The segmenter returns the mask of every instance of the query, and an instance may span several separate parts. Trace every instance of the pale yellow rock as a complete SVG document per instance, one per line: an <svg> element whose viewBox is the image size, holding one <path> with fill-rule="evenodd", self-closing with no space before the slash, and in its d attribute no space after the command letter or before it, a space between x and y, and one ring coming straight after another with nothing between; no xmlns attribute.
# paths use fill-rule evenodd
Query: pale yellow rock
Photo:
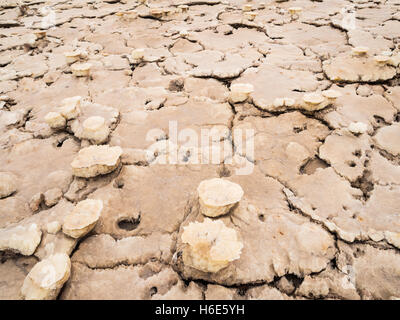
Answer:
<svg viewBox="0 0 400 320"><path fill-rule="evenodd" d="M104 118L99 116L93 116L86 119L83 123L83 127L82 138L87 139L92 141L96 144L100 144L105 142L106 141L108 137L110 132L109 128L106 124Z"/></svg>
<svg viewBox="0 0 400 320"><path fill-rule="evenodd" d="M384 65L389 64L390 60L391 60L390 56L384 55L376 55L378 56L374 56L374 61L381 65Z"/></svg>
<svg viewBox="0 0 400 320"><path fill-rule="evenodd" d="M75 118L80 114L81 110L81 108L80 110L82 98L79 96L73 96L75 97L71 97L64 99L61 103L62 105L60 109L60 114L61 112L62 116L68 120L74 119Z"/></svg>
<svg viewBox="0 0 400 320"><path fill-rule="evenodd" d="M25 279L21 289L21 293L24 299L29 300L51 300L56 299L59 292L64 284L69 278L71 271L71 264L69 256L65 254L55 254L43 260L35 265L31 270Z"/></svg>
<svg viewBox="0 0 400 320"><path fill-rule="evenodd" d="M77 77L87 77L90 75L90 71L92 66L92 64L88 63L76 63L71 66L71 70L74 76L75 75Z"/></svg>
<svg viewBox="0 0 400 320"><path fill-rule="evenodd" d="M237 184L224 179L216 178L213 179L205 180L200 183L197 190L198 192L201 211L203 215L211 217L215 217L226 214L234 205L240 201L244 193L242 188Z"/></svg>
<svg viewBox="0 0 400 320"><path fill-rule="evenodd" d="M247 12L252 10L253 8L254 7L250 4L245 4L244 6L243 4L242 11Z"/></svg>
<svg viewBox="0 0 400 320"><path fill-rule="evenodd" d="M360 56L365 55L369 52L369 48L364 46L357 46L359 47L352 48L352 52L354 55L358 55Z"/></svg>
<svg viewBox="0 0 400 320"><path fill-rule="evenodd" d="M291 107L295 105L295 99L286 97L282 99L284 99L284 105L288 107Z"/></svg>
<svg viewBox="0 0 400 320"><path fill-rule="evenodd" d="M41 240L42 233L37 224L32 224L28 226L16 226L10 228L0 229L0 251L6 250L10 250L19 252L20 254L28 256L34 253Z"/></svg>
<svg viewBox="0 0 400 320"><path fill-rule="evenodd" d="M86 52L82 50L76 50L72 52L65 52L64 55L66 59L67 64L72 64L80 60L81 58L85 58L87 56L87 52Z"/></svg>
<svg viewBox="0 0 400 320"><path fill-rule="evenodd" d="M247 100L248 96L254 91L254 89L253 85L245 83L235 83L237 84L232 84L230 88L231 92L230 93L230 100L234 103L242 102L246 100Z"/></svg>
<svg viewBox="0 0 400 320"><path fill-rule="evenodd" d="M119 146L111 147L107 145L101 145L99 146L91 146L81 149L71 164L73 173L75 176L87 178L105 174L109 173L116 169L119 164L122 150Z"/></svg>
<svg viewBox="0 0 400 320"><path fill-rule="evenodd" d="M184 263L198 270L206 272L216 272L228 266L230 262L239 259L243 245L241 241L239 241L237 233L234 229L228 228L221 220L213 221L207 218L201 223L197 222L191 223L185 227L182 236L182 242L188 244L183 253L183 259Z"/></svg>
<svg viewBox="0 0 400 320"><path fill-rule="evenodd" d="M352 122L348 127L349 131L355 134L362 134L366 132L367 132L368 126L367 124L360 122Z"/></svg>
<svg viewBox="0 0 400 320"><path fill-rule="evenodd" d="M296 15L300 14L303 10L303 8L301 7L291 7L289 8L288 9L289 13L292 15Z"/></svg>
<svg viewBox="0 0 400 320"><path fill-rule="evenodd" d="M189 34L187 30L185 29L184 29L180 31L179 34L181 37L187 37Z"/></svg>
<svg viewBox="0 0 400 320"><path fill-rule="evenodd" d="M299 105L298 107L305 110L310 111L316 111L321 110L328 106L329 102L328 101L321 93L317 92L312 92L314 93L308 93L304 95L302 100L303 100Z"/></svg>
<svg viewBox="0 0 400 320"><path fill-rule="evenodd" d="M303 96L303 101L309 104L313 105L317 105L321 104L324 100L324 96L318 93L308 93Z"/></svg>
<svg viewBox="0 0 400 320"><path fill-rule="evenodd" d="M36 40L42 39L46 37L46 31L36 31L38 32L34 32L34 34L36 38Z"/></svg>
<svg viewBox="0 0 400 320"><path fill-rule="evenodd" d="M157 18L161 18L162 17L164 12L163 11L163 10L155 8L150 9L150 12L149 12L151 16L153 16Z"/></svg>
<svg viewBox="0 0 400 320"><path fill-rule="evenodd" d="M179 5L178 8L181 9L182 13L184 13L188 12L189 8L189 6L187 5Z"/></svg>
<svg viewBox="0 0 400 320"><path fill-rule="evenodd" d="M82 237L91 231L94 227L100 217L101 212L103 208L103 202L100 200L87 199L82 201L78 203L72 211L65 219L62 228L63 232L67 235L73 238L77 239Z"/></svg>
<svg viewBox="0 0 400 320"><path fill-rule="evenodd" d="M17 191L16 177L14 174L7 172L0 172L0 199L3 198L7 197Z"/></svg>
<svg viewBox="0 0 400 320"><path fill-rule="evenodd" d="M120 16L122 16L123 20L127 21L131 21L135 20L138 16L138 12L134 10L130 10L132 11L127 11L122 13Z"/></svg>
<svg viewBox="0 0 400 320"><path fill-rule="evenodd" d="M46 114L45 118L44 118L46 123L53 129L60 129L65 127L66 123L66 119L58 112L50 112Z"/></svg>
<svg viewBox="0 0 400 320"><path fill-rule="evenodd" d="M273 105L276 109L277 108L283 107L285 105L285 101L284 98L276 98L275 100L274 98Z"/></svg>
<svg viewBox="0 0 400 320"><path fill-rule="evenodd" d="M253 21L256 17L259 14L256 12L244 12L243 15L244 18L250 21Z"/></svg>
<svg viewBox="0 0 400 320"><path fill-rule="evenodd" d="M51 234L55 234L59 232L60 231L62 226L60 222L58 221L52 221L47 224L46 227L47 232Z"/></svg>
<svg viewBox="0 0 400 320"><path fill-rule="evenodd" d="M144 48L137 48L139 49L134 49L131 54L132 58L135 60L142 60L144 58L145 50Z"/></svg>
<svg viewBox="0 0 400 320"><path fill-rule="evenodd" d="M342 96L342 95L339 91L332 89L328 89L330 90L326 90L322 92L322 94L325 98L329 99L334 100Z"/></svg>

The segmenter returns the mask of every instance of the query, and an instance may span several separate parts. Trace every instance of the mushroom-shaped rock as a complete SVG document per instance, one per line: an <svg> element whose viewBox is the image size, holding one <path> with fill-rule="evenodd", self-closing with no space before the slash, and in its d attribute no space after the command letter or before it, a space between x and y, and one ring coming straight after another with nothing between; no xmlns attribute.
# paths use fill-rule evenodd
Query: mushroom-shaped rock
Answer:
<svg viewBox="0 0 400 320"><path fill-rule="evenodd" d="M46 123L53 129L60 129L65 127L66 123L66 119L58 112L50 112L46 114L45 118L44 118Z"/></svg>
<svg viewBox="0 0 400 320"><path fill-rule="evenodd" d="M164 13L164 11L160 9L156 8L152 8L151 10L150 8L149 15L158 19L162 17Z"/></svg>
<svg viewBox="0 0 400 320"><path fill-rule="evenodd" d="M185 29L182 30L181 29L179 33L180 37L186 38L184 37L187 37L189 34L189 32Z"/></svg>
<svg viewBox="0 0 400 320"><path fill-rule="evenodd" d="M317 92L312 92L314 93L308 93L303 96L303 100L301 104L300 102L299 108L309 111L316 111L321 110L327 106L328 104L326 100L322 94Z"/></svg>
<svg viewBox="0 0 400 320"><path fill-rule="evenodd" d="M79 95L74 97L70 97L65 99L61 101L62 106L60 109L60 113L61 113L63 117L69 120L76 118L80 113L80 108L82 99Z"/></svg>
<svg viewBox="0 0 400 320"><path fill-rule="evenodd" d="M63 253L61 254L56 254L49 257L36 264L31 270L25 279L21 289L21 293L24 299L29 300L49 300L56 299L58 294L65 282L69 279L71 270L71 264L69 256Z"/></svg>
<svg viewBox="0 0 400 320"><path fill-rule="evenodd" d="M61 229L61 223L58 221L54 221L47 223L46 228L47 232L51 234L55 234L59 232Z"/></svg>
<svg viewBox="0 0 400 320"><path fill-rule="evenodd" d="M66 59L67 64L72 64L80 60L81 58L85 58L87 56L87 52L86 52L82 50L76 50L72 52L65 52L64 55Z"/></svg>
<svg viewBox="0 0 400 320"><path fill-rule="evenodd" d="M17 190L16 180L16 176L14 174L6 172L0 172L0 199L3 198L7 197L12 194Z"/></svg>
<svg viewBox="0 0 400 320"><path fill-rule="evenodd" d="M384 55L376 55L378 56L374 56L374 61L379 65L384 65L389 64L391 59L390 56Z"/></svg>
<svg viewBox="0 0 400 320"><path fill-rule="evenodd" d="M35 36L37 41L38 40L45 38L47 33L45 32L47 31L38 31L33 33Z"/></svg>
<svg viewBox="0 0 400 320"><path fill-rule="evenodd" d="M104 143L107 139L109 135L110 131L108 127L105 122L105 118L98 116L93 116L86 119L83 123L83 128L82 137L86 139L90 140L97 144L99 144Z"/></svg>
<svg viewBox="0 0 400 320"><path fill-rule="evenodd" d="M289 7L288 10L290 14L295 14L300 13L304 10L303 9L302 7Z"/></svg>
<svg viewBox="0 0 400 320"><path fill-rule="evenodd" d="M367 54L369 50L369 48L364 46L357 46L359 47L352 48L352 53L357 56L362 56Z"/></svg>
<svg viewBox="0 0 400 320"><path fill-rule="evenodd" d="M135 60L142 60L144 58L145 50L146 49L140 48L136 49L134 49L131 54L132 58Z"/></svg>
<svg viewBox="0 0 400 320"><path fill-rule="evenodd" d="M189 8L189 6L187 5L178 5L178 8L183 12L181 13L185 13L188 12Z"/></svg>
<svg viewBox="0 0 400 320"><path fill-rule="evenodd" d="M349 131L356 135L358 134L362 134L366 132L367 132L368 126L368 125L362 122L352 122L348 127Z"/></svg>
<svg viewBox="0 0 400 320"><path fill-rule="evenodd" d="M182 242L189 245L183 250L183 263L203 272L216 272L228 266L230 262L239 259L243 247L243 243L238 238L237 232L233 229L226 227L224 223L221 220L213 221L207 218L201 223L197 222L191 223L185 227L182 236Z"/></svg>
<svg viewBox="0 0 400 320"><path fill-rule="evenodd" d="M245 4L244 6L243 4L242 11L247 12L253 10L253 6L250 4Z"/></svg>
<svg viewBox="0 0 400 320"><path fill-rule="evenodd" d="M254 91L254 89L253 85L245 83L236 83L238 84L233 84L231 85L230 100L234 103L242 102L246 100L250 94Z"/></svg>
<svg viewBox="0 0 400 320"><path fill-rule="evenodd" d="M5 250L10 250L19 252L20 254L28 256L34 253L41 240L42 233L39 227L35 224L32 224L28 226L18 226L4 229L0 229L0 251Z"/></svg>
<svg viewBox="0 0 400 320"><path fill-rule="evenodd" d="M205 180L200 183L197 190L198 192L201 211L203 215L211 217L215 217L223 215L227 213L234 205L240 201L244 193L240 185L237 184L224 179L215 178L213 179Z"/></svg>
<svg viewBox="0 0 400 320"><path fill-rule="evenodd" d="M71 66L71 70L73 74L77 77L88 77L90 74L90 70L92 66L92 64L88 63L76 63Z"/></svg>
<svg viewBox="0 0 400 320"><path fill-rule="evenodd" d="M294 18L299 16L299 15L303 10L303 8L301 7L292 7L288 8L288 11L290 15Z"/></svg>
<svg viewBox="0 0 400 320"><path fill-rule="evenodd" d="M122 150L119 146L111 147L107 145L101 145L99 146L91 146L81 149L71 164L73 173L75 176L87 178L94 177L100 175L106 174L111 172L117 168L120 162L120 157L122 153Z"/></svg>
<svg viewBox="0 0 400 320"><path fill-rule="evenodd" d="M101 212L103 208L103 202L100 200L87 199L82 201L78 203L69 215L65 219L62 228L63 232L67 235L73 238L77 239L82 237L88 233L93 229L97 222L100 216Z"/></svg>
<svg viewBox="0 0 400 320"><path fill-rule="evenodd" d="M244 18L250 21L253 21L256 17L259 14L256 12L251 11L249 12L244 12L243 14Z"/></svg>
<svg viewBox="0 0 400 320"><path fill-rule="evenodd" d="M340 92L333 89L328 89L330 90L326 90L322 92L322 95L326 98L332 100L334 100L342 96L342 94Z"/></svg>

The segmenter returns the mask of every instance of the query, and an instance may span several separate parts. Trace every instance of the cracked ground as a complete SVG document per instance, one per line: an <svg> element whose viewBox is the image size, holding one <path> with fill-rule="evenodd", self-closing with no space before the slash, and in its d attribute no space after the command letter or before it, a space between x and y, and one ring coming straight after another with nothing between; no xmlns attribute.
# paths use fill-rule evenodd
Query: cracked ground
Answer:
<svg viewBox="0 0 400 320"><path fill-rule="evenodd" d="M0 173L0 192L11 174L14 188L0 199L0 238L18 226L38 225L42 238L30 256L6 248L0 252L0 299L21 299L21 288L30 270L40 261L55 253L65 253L71 258L71 275L57 295L57 299L400 299L400 62L382 65L372 58L378 55L400 57L400 0L305 0L275 1L163 0L141 3L129 0L0 0ZM218 272L202 272L184 264L181 257L184 246L181 237L185 226L194 221L204 221L199 209L197 187L202 180L221 177L241 185L244 197L228 214L217 219L238 232L243 245L240 257ZM200 135L200 130L213 128L221 134L220 143L232 146L229 157L252 163L255 167L250 175L235 174L240 163L227 163L225 158L214 164L195 164L190 161L192 154L185 154L186 164L159 164L160 152L147 157L149 148L156 142L168 142L169 121L177 121L178 129L189 128ZM79 151L93 143L82 135L82 124L91 116L103 116L110 133L101 143L122 148L121 162L111 173L89 178L74 176L71 164ZM77 203L86 199L103 200L103 211L93 230L78 241L61 232L49 232L48 224L55 221L61 223ZM45 116L59 109L63 99L81 95L83 100L82 113L60 130L50 129ZM340 96L319 110L309 110L298 103L305 94L334 89ZM84 61L91 64L90 77L76 77L66 60L65 52L85 51ZM253 129L254 155L240 149L233 133L237 129ZM254 89L245 102L233 103L229 98L231 84L250 83ZM355 11L355 29L340 22ZM352 48L369 47L367 56L354 56ZM366 125L363 133L348 130L357 121ZM145 48L141 61L132 58L132 50ZM254 19L242 12L249 3L257 14ZM38 33L43 23L53 17L45 35ZM278 102L281 98L294 99L290 107ZM291 7L302 7L302 12L294 15L289 12ZM162 129L149 138L148 131Z"/></svg>

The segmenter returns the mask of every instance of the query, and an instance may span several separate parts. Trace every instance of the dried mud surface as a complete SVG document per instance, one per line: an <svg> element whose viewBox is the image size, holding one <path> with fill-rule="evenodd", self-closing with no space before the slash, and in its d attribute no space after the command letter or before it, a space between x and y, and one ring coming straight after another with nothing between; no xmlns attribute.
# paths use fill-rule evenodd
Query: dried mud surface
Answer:
<svg viewBox="0 0 400 320"><path fill-rule="evenodd" d="M389 51L394 55L400 51L400 2L396 0L251 1L239 0L150 0L144 4L128 0L1 0L0 5L0 241L19 226L27 229L34 222L41 231L40 243L32 254L24 256L9 250L0 251L0 299L21 299L21 288L26 276L36 263L54 253L65 253L71 257L71 276L57 296L61 299L400 299L400 67L395 65L377 66L368 57L352 57L352 47L369 46L369 57ZM217 218L236 231L244 245L240 257L218 272L207 273L183 264L182 253L185 246L181 238L184 228L191 222L204 220L199 208L197 188L202 180L222 177L240 185L245 193L242 199L227 215ZM169 121L177 121L179 128L190 128L197 132L212 127L229 129L220 140L231 144L233 155L254 163L254 171L248 175L235 175L236 164L189 164L166 165L157 164L157 154L149 161L145 150L156 141L168 141L169 137L161 134L148 141L149 130L158 128L168 133ZM93 116L102 116L110 132L105 144L122 148L122 160L107 168L107 174L89 178L74 176L71 164L79 151L93 143L81 135L84 121ZM93 230L81 239L70 238L61 231L49 232L49 223L62 220L83 199L103 200L103 211ZM276 99L287 97L300 100L305 93L334 89L342 95L320 111L275 106ZM63 130L53 130L45 123L45 116L60 107L64 98L83 97L82 113ZM86 50L86 60L92 64L90 77L75 77L63 54L78 49ZM232 134L233 130L254 128L254 154L238 153ZM232 103L228 98L231 84L248 83L255 87L246 102ZM348 5L356 10L356 29L346 29L340 22ZM55 12L55 26L48 29L44 38L34 38L48 12ZM243 18L242 6L250 3L257 15L253 21ZM364 122L366 133L354 134L347 128L352 122ZM131 51L145 47L144 59L138 63L132 60ZM289 7L302 7L303 11L295 18L288 13ZM154 7L169 12L161 16L154 14ZM119 13L137 10L133 18ZM178 9L180 5L187 5L187 10Z"/></svg>

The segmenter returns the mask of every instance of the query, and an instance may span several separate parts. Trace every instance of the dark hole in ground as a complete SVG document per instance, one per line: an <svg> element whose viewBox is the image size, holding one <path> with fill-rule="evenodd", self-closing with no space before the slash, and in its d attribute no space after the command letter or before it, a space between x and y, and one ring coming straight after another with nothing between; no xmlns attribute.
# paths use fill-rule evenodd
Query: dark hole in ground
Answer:
<svg viewBox="0 0 400 320"><path fill-rule="evenodd" d="M361 150L357 150L352 154L359 158L361 157L362 153L362 151Z"/></svg>
<svg viewBox="0 0 400 320"><path fill-rule="evenodd" d="M356 163L354 161L350 161L349 163L348 161L348 165L353 168L356 167Z"/></svg>
<svg viewBox="0 0 400 320"><path fill-rule="evenodd" d="M140 223L141 216L140 215L136 218L132 217L128 218L123 218L119 221L118 222L118 226L119 228L127 231L131 231L137 228L137 227Z"/></svg>
<svg viewBox="0 0 400 320"><path fill-rule="evenodd" d="M122 178L117 178L114 182L113 186L116 188L122 189L124 186L124 182Z"/></svg>
<svg viewBox="0 0 400 320"><path fill-rule="evenodd" d="M155 295L158 291L157 287L152 287L150 290L150 296L151 296Z"/></svg>

